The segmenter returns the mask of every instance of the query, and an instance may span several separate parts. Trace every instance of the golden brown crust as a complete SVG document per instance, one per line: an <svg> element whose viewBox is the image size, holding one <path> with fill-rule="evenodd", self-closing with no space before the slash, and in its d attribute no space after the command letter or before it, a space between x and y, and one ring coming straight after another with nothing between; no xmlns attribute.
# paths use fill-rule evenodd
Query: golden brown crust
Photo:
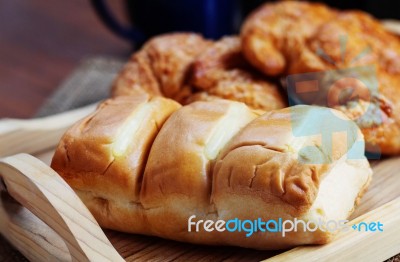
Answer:
<svg viewBox="0 0 400 262"><path fill-rule="evenodd" d="M214 43L198 56L193 65L193 75L191 83L196 87L207 92L208 96L215 96L226 99L243 102L249 106L256 109L262 109L267 111L282 108L286 106L286 102L277 86L257 73L244 58L242 54L240 38L232 36L230 37L225 37ZM209 99L205 95L199 96L195 94L195 98L189 98L190 100Z"/></svg>
<svg viewBox="0 0 400 262"><path fill-rule="evenodd" d="M396 37L387 31L381 23L368 14L360 11L344 11L338 13L329 20L315 28L313 34L303 39L304 43L301 49L292 49L290 55L294 58L290 63L288 69L288 73L295 73L310 72L342 68L353 68L357 66L372 65L376 65L378 70L382 70L390 74L394 74L400 72L400 64L399 60L400 52L400 42ZM324 52L322 55L320 51Z"/></svg>
<svg viewBox="0 0 400 262"><path fill-rule="evenodd" d="M335 15L336 11L330 9L324 5L317 3L310 3L294 1L283 1L274 3L267 3L256 10L247 18L242 26L241 33L243 52L245 56L251 64L267 75L280 75L286 72L287 68L295 57L291 57L291 51L296 49L301 50L307 37L311 36L320 25L327 21Z"/></svg>
<svg viewBox="0 0 400 262"><path fill-rule="evenodd" d="M146 43L141 50L132 55L131 59L125 66L114 82L112 90L112 96L132 95L147 93L153 96L166 96L184 104L201 100L208 101L210 97L216 97L243 102L255 109L270 110L282 108L287 105L277 86L257 73L243 57L241 53L240 39L236 37L227 37L213 43L196 34L182 33L175 33L160 36L153 38ZM204 95L198 95L199 90L193 90L196 88L205 91Z"/></svg>
<svg viewBox="0 0 400 262"><path fill-rule="evenodd" d="M301 164L289 154L281 154L262 145L246 145L234 149L228 154L217 162L215 170L215 186L213 194L217 196L219 190L223 189L232 194L257 194L266 202L274 203L278 202L277 206L281 206L282 209L286 209L288 213L294 217L299 216L308 210L314 201L318 192L320 176L326 171L326 167L314 165L305 165ZM239 167L235 166L231 164L240 161L244 163Z"/></svg>
<svg viewBox="0 0 400 262"><path fill-rule="evenodd" d="M229 139L244 125L254 119L257 115L250 109L241 103L218 99L212 102L197 102L183 107L173 115L165 124L155 140L149 156L144 174L141 195L141 202L144 208L151 210L147 220L153 225L152 230L158 235L170 237L171 232L177 232L176 236L187 241L202 241L220 243L216 235L214 242L208 239L213 236L201 235L195 236L192 240L186 229L188 217L194 214L204 217L211 216L215 218L212 207L209 205L212 181L212 163L224 145L221 141ZM164 215L175 224L160 224L158 219Z"/></svg>
<svg viewBox="0 0 400 262"><path fill-rule="evenodd" d="M122 198L134 202L138 202L142 175L150 148L160 128L169 115L181 106L177 103L171 100L159 97L151 98L147 95L128 97L121 97L107 100L100 105L96 112L77 123L63 136L53 158L51 166L72 186L76 189L91 192L99 198L108 199ZM143 118L134 134L128 133L126 140L121 143L123 148L119 149L118 141L123 135L124 126L128 125L132 118L144 104L148 106Z"/></svg>
<svg viewBox="0 0 400 262"><path fill-rule="evenodd" d="M187 75L194 58L206 48L210 43L198 34L192 33L172 33L155 37L151 39L137 52L133 54L130 60L125 66L114 82L112 89L112 96L129 95L138 89L153 95L162 95L178 101L183 101L191 92L190 88L187 83Z"/></svg>
<svg viewBox="0 0 400 262"><path fill-rule="evenodd" d="M331 166L345 154L356 140L362 140L361 134L357 134L357 129L352 121L347 121L345 130L352 130L355 134L347 134L348 139L334 139L335 146L332 152L324 151L322 142L311 135L301 134L297 137L293 126L302 126L310 118L316 118L315 113L323 109L316 109L312 107L298 106L264 114L242 129L234 139L230 142L219 156L215 169L215 177L219 181L214 181L216 194L220 185L228 190L238 191L242 190L257 192L266 202L279 202L283 205L292 207L287 208L292 216L298 216L309 209L317 196L321 176L329 170ZM302 158L303 154L300 150L306 146L318 146L326 159L320 163L305 163L306 159ZM326 126L320 125L312 127L315 134L328 135L323 130ZM234 164L240 160L244 163L236 170Z"/></svg>
<svg viewBox="0 0 400 262"><path fill-rule="evenodd" d="M243 104L220 99L212 102L197 102L184 107L173 115L166 123L158 135L154 143L148 159L144 177L141 198L142 202L145 207L150 207L161 204L166 195L177 194L191 198L200 205L204 204L208 205L209 197L211 190L211 181L212 171L210 166L216 155L208 152L207 148L214 142L209 140L218 132L225 132L221 135L226 139L235 134L222 131L227 129L239 131L239 127L253 120L257 115ZM235 106L239 112L231 113ZM223 121L228 117L233 118L228 121ZM221 126L222 122L226 123ZM221 140L216 139L217 142Z"/></svg>
<svg viewBox="0 0 400 262"><path fill-rule="evenodd" d="M152 95L161 96L162 95L160 87L157 79L152 69L150 59L145 51L133 54L127 64L123 68L119 74L114 81L111 93L112 97L133 95L140 94L148 94Z"/></svg>
<svg viewBox="0 0 400 262"><path fill-rule="evenodd" d="M368 162L361 153L358 160L345 160L349 147L355 146L357 141L362 141L362 136L354 123L348 121L346 137L333 137L334 148L331 156L325 159L333 161L322 164L307 164L301 161L301 149L305 146L317 145L321 142L311 136L304 139L303 135L295 136L292 127L298 125L307 128L311 118L315 120L315 114L321 113L321 108L303 106L290 108L267 113L253 121L241 130L222 151L215 164L213 175L212 203L222 218L226 220L237 218L241 219L254 218L291 220L298 218L304 221L322 219L341 219L350 215L354 209L354 204L368 185L371 177L371 172ZM264 236L269 238L269 246L276 248L284 248L290 246L294 243L327 243L333 239L335 233L318 231L310 233L291 232L281 239L275 235L268 233ZM223 240L229 243L234 243L239 234L236 232ZM248 240L256 247L261 236L256 236ZM324 124L310 128L319 134ZM267 214L261 210L275 210ZM353 195L350 200L343 196ZM328 153L321 149L325 157ZM223 212L229 208L231 212ZM342 113L340 117L346 118Z"/></svg>

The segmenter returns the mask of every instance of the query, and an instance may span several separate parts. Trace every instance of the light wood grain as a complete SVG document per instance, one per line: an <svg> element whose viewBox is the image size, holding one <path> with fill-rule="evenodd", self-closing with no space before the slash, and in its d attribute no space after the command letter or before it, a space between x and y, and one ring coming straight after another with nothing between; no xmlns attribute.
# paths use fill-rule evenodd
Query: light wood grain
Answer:
<svg viewBox="0 0 400 262"><path fill-rule="evenodd" d="M27 153L36 153L48 149L57 145L62 135L69 127L80 119L86 116L95 110L97 104L93 104L88 106L73 110L60 114L42 118L25 120L17 119L0 119L0 157L11 155L22 152Z"/></svg>
<svg viewBox="0 0 400 262"><path fill-rule="evenodd" d="M370 211L379 207L400 196L400 182L399 178L400 170L400 157L395 157L382 160L373 166L374 175L371 183L368 190L363 197L361 203L352 215L351 218L352 219L356 218Z"/></svg>
<svg viewBox="0 0 400 262"><path fill-rule="evenodd" d="M51 261L55 258L60 261L71 261L71 259L67 246L61 237L53 230L31 212L13 199L10 195L4 192L1 192L0 199L0 231L8 240L13 246L17 247L21 253L32 261Z"/></svg>
<svg viewBox="0 0 400 262"><path fill-rule="evenodd" d="M123 261L122 257L118 254L109 241L91 214L74 192L60 176L48 166L32 156L25 154L21 154L0 160L0 174L4 183L3 188L16 200L49 226L64 240L70 254L72 261ZM24 249L24 254L30 259L38 261L43 250L42 248L36 250L37 245L29 246L29 248ZM22 237L14 232L12 235L13 242L23 242L26 248L27 244ZM50 256L50 251L45 254ZM50 238L48 242L54 242ZM58 259L58 257L50 260Z"/></svg>

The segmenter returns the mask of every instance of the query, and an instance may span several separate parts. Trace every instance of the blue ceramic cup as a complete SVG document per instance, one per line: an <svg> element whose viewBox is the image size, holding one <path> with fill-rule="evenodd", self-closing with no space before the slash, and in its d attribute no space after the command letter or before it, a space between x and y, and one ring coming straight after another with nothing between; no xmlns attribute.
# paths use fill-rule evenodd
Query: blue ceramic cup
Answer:
<svg viewBox="0 0 400 262"><path fill-rule="evenodd" d="M125 0L127 14L131 23L130 27L122 26L114 16L104 0L91 0L96 11L104 23L116 34L132 42L136 45L140 45L147 39L152 36L168 32L181 31L188 31L202 33L206 38L217 39L225 35L237 33L242 19L238 0L139 0Z"/></svg>

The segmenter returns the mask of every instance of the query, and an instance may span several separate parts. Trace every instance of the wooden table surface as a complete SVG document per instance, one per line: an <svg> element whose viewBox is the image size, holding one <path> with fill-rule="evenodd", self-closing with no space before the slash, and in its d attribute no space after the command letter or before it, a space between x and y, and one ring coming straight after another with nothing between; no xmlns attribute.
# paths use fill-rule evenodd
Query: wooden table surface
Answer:
<svg viewBox="0 0 400 262"><path fill-rule="evenodd" d="M0 118L9 117L28 118L32 116L63 80L79 63L83 58L98 55L105 55L123 58L127 58L132 50L131 45L116 36L105 27L93 11L89 0L49 0L0 0ZM122 17L123 10L122 1L107 1L112 3L112 8Z"/></svg>

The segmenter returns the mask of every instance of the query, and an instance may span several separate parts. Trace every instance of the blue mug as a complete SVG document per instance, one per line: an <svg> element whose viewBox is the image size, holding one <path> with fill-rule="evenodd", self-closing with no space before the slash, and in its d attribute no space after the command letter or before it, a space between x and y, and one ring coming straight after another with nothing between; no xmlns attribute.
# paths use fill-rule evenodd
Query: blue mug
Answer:
<svg viewBox="0 0 400 262"><path fill-rule="evenodd" d="M139 47L144 41L153 36L167 32L182 31L188 31L200 33L207 38L217 39L225 35L237 33L242 19L239 0L150 0L146 1L142 0L125 0L126 10L132 26L128 27L121 25L113 15L104 0L91 0L92 4L102 21L116 34L132 42Z"/></svg>

